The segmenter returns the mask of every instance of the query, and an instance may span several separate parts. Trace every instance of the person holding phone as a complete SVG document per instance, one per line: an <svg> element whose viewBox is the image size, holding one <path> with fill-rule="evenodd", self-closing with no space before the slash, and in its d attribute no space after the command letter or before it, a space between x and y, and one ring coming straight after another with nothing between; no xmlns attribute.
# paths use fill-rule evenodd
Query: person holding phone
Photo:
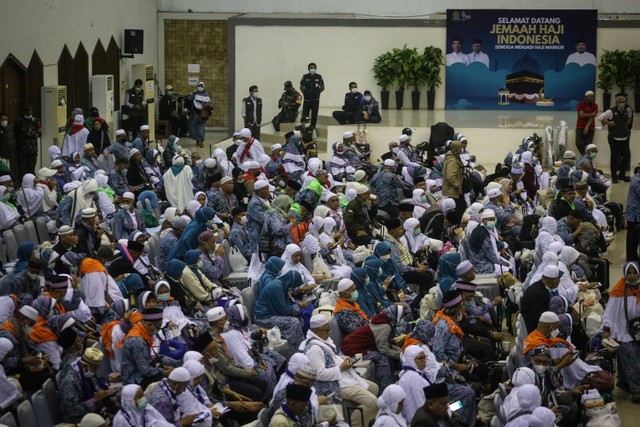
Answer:
<svg viewBox="0 0 640 427"><path fill-rule="evenodd" d="M417 410L411 421L411 427L458 427L462 426L456 420L451 418L448 413L449 407L449 395L446 383L436 383L423 388L423 392L425 397L425 404Z"/></svg>

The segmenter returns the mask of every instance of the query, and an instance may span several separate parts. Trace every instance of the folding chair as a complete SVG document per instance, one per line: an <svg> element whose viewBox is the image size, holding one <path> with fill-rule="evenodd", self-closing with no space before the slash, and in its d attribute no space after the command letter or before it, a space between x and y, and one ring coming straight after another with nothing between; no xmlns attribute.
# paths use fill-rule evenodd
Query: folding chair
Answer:
<svg viewBox="0 0 640 427"><path fill-rule="evenodd" d="M27 233L25 227L21 224L14 227L13 226L13 231L16 241L18 245L25 242L29 241Z"/></svg>
<svg viewBox="0 0 640 427"><path fill-rule="evenodd" d="M0 423L9 427L18 427L15 418L11 412L7 412L0 417Z"/></svg>
<svg viewBox="0 0 640 427"><path fill-rule="evenodd" d="M3 237L4 243L6 250L7 261L10 262L17 261L17 256L18 244L15 236L12 230L5 230L3 233Z"/></svg>
<svg viewBox="0 0 640 427"><path fill-rule="evenodd" d="M42 390L38 390L33 394L31 398L31 402L37 421L37 427L55 427L51 418L51 413L44 393Z"/></svg>
<svg viewBox="0 0 640 427"><path fill-rule="evenodd" d="M35 220L36 229L39 239L40 243L51 240L50 234L47 225L46 218L44 217L40 217Z"/></svg>
<svg viewBox="0 0 640 427"><path fill-rule="evenodd" d="M28 221L23 224L25 229L28 241L30 241L36 244L37 246L40 242L41 243L38 237L38 236L35 224L33 220L29 220L31 221Z"/></svg>
<svg viewBox="0 0 640 427"><path fill-rule="evenodd" d="M32 426L38 426L38 424L31 402L25 401L18 406L17 410L17 414L18 422L21 427Z"/></svg>

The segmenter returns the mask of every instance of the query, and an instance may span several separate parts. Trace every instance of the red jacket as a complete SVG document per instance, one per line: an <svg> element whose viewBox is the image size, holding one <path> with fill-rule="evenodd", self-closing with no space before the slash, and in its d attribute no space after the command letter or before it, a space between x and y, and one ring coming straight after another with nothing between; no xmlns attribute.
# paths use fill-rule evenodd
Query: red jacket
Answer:
<svg viewBox="0 0 640 427"><path fill-rule="evenodd" d="M365 354L371 351L376 351L378 350L373 333L369 324L367 324L358 328L344 338L340 349L342 353L352 358L356 354ZM382 312L373 316L371 319L371 323L376 324L389 324L389 322L386 313Z"/></svg>

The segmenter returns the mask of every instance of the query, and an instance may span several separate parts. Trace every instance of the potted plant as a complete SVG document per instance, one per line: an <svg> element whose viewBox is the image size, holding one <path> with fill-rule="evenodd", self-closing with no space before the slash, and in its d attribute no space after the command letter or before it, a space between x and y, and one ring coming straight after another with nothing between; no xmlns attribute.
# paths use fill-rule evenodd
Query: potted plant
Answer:
<svg viewBox="0 0 640 427"><path fill-rule="evenodd" d="M423 60L422 60L424 80L427 87L427 105L429 110L433 110L435 102L435 89L442 84L441 74L441 67L443 64L443 54L441 49L433 46L426 46L422 55Z"/></svg>
<svg viewBox="0 0 640 427"><path fill-rule="evenodd" d="M389 87L393 85L395 70L393 64L393 57L390 51L378 56L374 61L372 69L377 85L381 87L381 109L389 109Z"/></svg>
<svg viewBox="0 0 640 427"><path fill-rule="evenodd" d="M597 87L603 90L603 103L602 108L606 110L611 106L611 95L610 90L612 89L614 82L614 77L616 70L614 51L604 50L600 58L600 63L598 66L598 76Z"/></svg>
<svg viewBox="0 0 640 427"><path fill-rule="evenodd" d="M631 81L631 86L634 92L635 112L640 108L640 73L635 72L637 73L633 73ZM630 70L640 70L640 50L629 50Z"/></svg>
<svg viewBox="0 0 640 427"><path fill-rule="evenodd" d="M420 98L420 89L425 83L426 79L424 67L424 60L423 56L419 54L416 48L410 49L411 55L406 57L405 67L407 70L407 85L414 88L411 93L412 103L412 110L419 110Z"/></svg>
<svg viewBox="0 0 640 427"><path fill-rule="evenodd" d="M415 48L413 49L407 48L406 45L402 48L394 48L391 52L393 60L394 72L394 82L398 89L395 93L396 99L396 109L401 109L403 105L404 91L409 82L410 70L412 65Z"/></svg>

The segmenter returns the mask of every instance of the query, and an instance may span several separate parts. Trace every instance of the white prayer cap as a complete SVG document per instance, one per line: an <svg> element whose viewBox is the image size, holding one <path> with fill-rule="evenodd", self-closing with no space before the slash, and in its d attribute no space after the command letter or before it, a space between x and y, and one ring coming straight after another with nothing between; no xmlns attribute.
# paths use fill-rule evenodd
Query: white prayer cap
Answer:
<svg viewBox="0 0 640 427"><path fill-rule="evenodd" d="M187 369L183 367L178 367L171 371L168 378L171 380L178 382L184 383L185 382L189 382L191 379L191 375Z"/></svg>
<svg viewBox="0 0 640 427"><path fill-rule="evenodd" d="M353 132L351 131L347 131L343 133L342 138L344 139L348 139L353 137Z"/></svg>
<svg viewBox="0 0 640 427"><path fill-rule="evenodd" d="M81 210L81 214L82 218L91 218L95 216L97 212L95 208L94 208L88 207L90 208L85 208Z"/></svg>
<svg viewBox="0 0 640 427"><path fill-rule="evenodd" d="M546 323L557 323L560 321L559 317L556 313L549 311L545 311L547 312L544 312L540 315L539 322Z"/></svg>
<svg viewBox="0 0 640 427"><path fill-rule="evenodd" d="M169 85L166 85L165 88L166 91L170 91L173 90L173 86Z"/></svg>
<svg viewBox="0 0 640 427"><path fill-rule="evenodd" d="M117 131L116 129L115 135L117 136L122 135L126 135L126 133L124 129L118 129Z"/></svg>
<svg viewBox="0 0 640 427"><path fill-rule="evenodd" d="M473 265L470 261L466 260L463 260L456 268L456 274L459 276L468 272L472 269L473 269Z"/></svg>
<svg viewBox="0 0 640 427"><path fill-rule="evenodd" d="M135 200L135 195L131 192L124 192L122 198L124 198L134 200Z"/></svg>
<svg viewBox="0 0 640 427"><path fill-rule="evenodd" d="M557 266L551 265L546 265L543 271L543 277L549 278L553 278L554 279L559 277L559 270Z"/></svg>
<svg viewBox="0 0 640 427"><path fill-rule="evenodd" d="M49 177L56 175L57 171L57 170L44 167L40 169L39 169L36 174L39 177L44 177L42 178Z"/></svg>
<svg viewBox="0 0 640 427"><path fill-rule="evenodd" d="M217 321L226 316L226 314L224 308L220 307L214 307L206 312L206 317L209 322L213 322Z"/></svg>
<svg viewBox="0 0 640 427"><path fill-rule="evenodd" d="M67 225L62 225L58 230L57 234L60 236L74 233L74 229L71 227Z"/></svg>
<svg viewBox="0 0 640 427"><path fill-rule="evenodd" d="M248 169L260 169L260 163L256 161L248 161Z"/></svg>
<svg viewBox="0 0 640 427"><path fill-rule="evenodd" d="M134 148L130 150L128 158L130 159L136 154L141 152L138 149Z"/></svg>
<svg viewBox="0 0 640 427"><path fill-rule="evenodd" d="M0 176L0 183L2 183L7 182L12 180L11 176L9 175L2 175L4 176Z"/></svg>
<svg viewBox="0 0 640 427"><path fill-rule="evenodd" d="M399 137L399 142L405 142L409 140L409 136L404 134Z"/></svg>
<svg viewBox="0 0 640 427"><path fill-rule="evenodd" d="M354 173L354 177L356 181L360 181L364 178L366 174L364 170L360 169Z"/></svg>
<svg viewBox="0 0 640 427"><path fill-rule="evenodd" d="M205 167L210 168L214 168L216 165L216 160L212 158L206 158L204 162Z"/></svg>
<svg viewBox="0 0 640 427"><path fill-rule="evenodd" d="M343 292L347 290L353 286L354 284L354 282L352 280L348 279L343 279L339 281L338 286L338 292Z"/></svg>
<svg viewBox="0 0 640 427"><path fill-rule="evenodd" d="M329 323L329 320L325 315L321 314L316 314L311 317L310 322L310 327L311 329L315 329L323 326Z"/></svg>
<svg viewBox="0 0 640 427"><path fill-rule="evenodd" d="M34 321L37 321L39 315L37 310L34 308L30 306L26 305L23 305L19 310L20 313L26 317Z"/></svg>
<svg viewBox="0 0 640 427"><path fill-rule="evenodd" d="M386 166L390 167L394 167L396 166L396 162L392 159L386 159L385 161L384 159L383 165Z"/></svg>
<svg viewBox="0 0 640 427"><path fill-rule="evenodd" d="M575 152L571 151L572 150L568 150L563 153L563 159L575 159L576 157L576 156Z"/></svg>
<svg viewBox="0 0 640 427"><path fill-rule="evenodd" d="M282 148L282 145L277 143L275 144L273 144L271 148L272 152L274 151Z"/></svg>
<svg viewBox="0 0 640 427"><path fill-rule="evenodd" d="M522 164L518 162L514 162L512 165L511 169L511 173L518 174L522 174L523 172L523 166Z"/></svg>
<svg viewBox="0 0 640 427"><path fill-rule="evenodd" d="M495 218L495 213L493 210L489 209L485 209L481 215L481 219Z"/></svg>
<svg viewBox="0 0 640 427"><path fill-rule="evenodd" d="M80 182L74 181L72 182L71 182L64 184L63 189L63 191L65 194L70 192L77 188L82 184L78 183Z"/></svg>
<svg viewBox="0 0 640 427"><path fill-rule="evenodd" d="M250 129L246 128L244 128L240 130L240 136L243 138L249 138L252 136L251 133Z"/></svg>
<svg viewBox="0 0 640 427"><path fill-rule="evenodd" d="M257 180L254 185L254 190L259 190L268 186L270 186L269 185L268 181L264 180Z"/></svg>
<svg viewBox="0 0 640 427"><path fill-rule="evenodd" d="M149 126L147 125L144 125L140 126L140 131L150 130Z"/></svg>
<svg viewBox="0 0 640 427"><path fill-rule="evenodd" d="M64 165L60 159L55 159L51 164L51 168L54 169Z"/></svg>
<svg viewBox="0 0 640 427"><path fill-rule="evenodd" d="M199 377L205 373L205 371L204 367L202 363L196 360L186 360L188 361L184 362L183 367L189 371L191 379L195 379L195 378Z"/></svg>
<svg viewBox="0 0 640 427"><path fill-rule="evenodd" d="M595 95L595 93L593 91L589 90L587 91L586 91L584 96L586 97L587 96Z"/></svg>
<svg viewBox="0 0 640 427"><path fill-rule="evenodd" d="M77 427L100 427L107 424L104 418L98 414L94 413L88 413L83 417Z"/></svg>
<svg viewBox="0 0 640 427"><path fill-rule="evenodd" d="M594 144L590 144L585 147L585 152L590 150L592 149L596 149L597 151L597 146Z"/></svg>
<svg viewBox="0 0 640 427"><path fill-rule="evenodd" d="M359 195L369 192L371 192L370 191L369 187L363 184L360 184L355 187L356 191L356 194Z"/></svg>
<svg viewBox="0 0 640 427"><path fill-rule="evenodd" d="M222 185L226 183L226 182L233 181L232 177L226 176L222 178L220 182L221 184Z"/></svg>
<svg viewBox="0 0 640 427"><path fill-rule="evenodd" d="M500 197L501 195L502 194L500 189L499 188L495 188L489 191L488 190L487 196L491 199L496 197Z"/></svg>

